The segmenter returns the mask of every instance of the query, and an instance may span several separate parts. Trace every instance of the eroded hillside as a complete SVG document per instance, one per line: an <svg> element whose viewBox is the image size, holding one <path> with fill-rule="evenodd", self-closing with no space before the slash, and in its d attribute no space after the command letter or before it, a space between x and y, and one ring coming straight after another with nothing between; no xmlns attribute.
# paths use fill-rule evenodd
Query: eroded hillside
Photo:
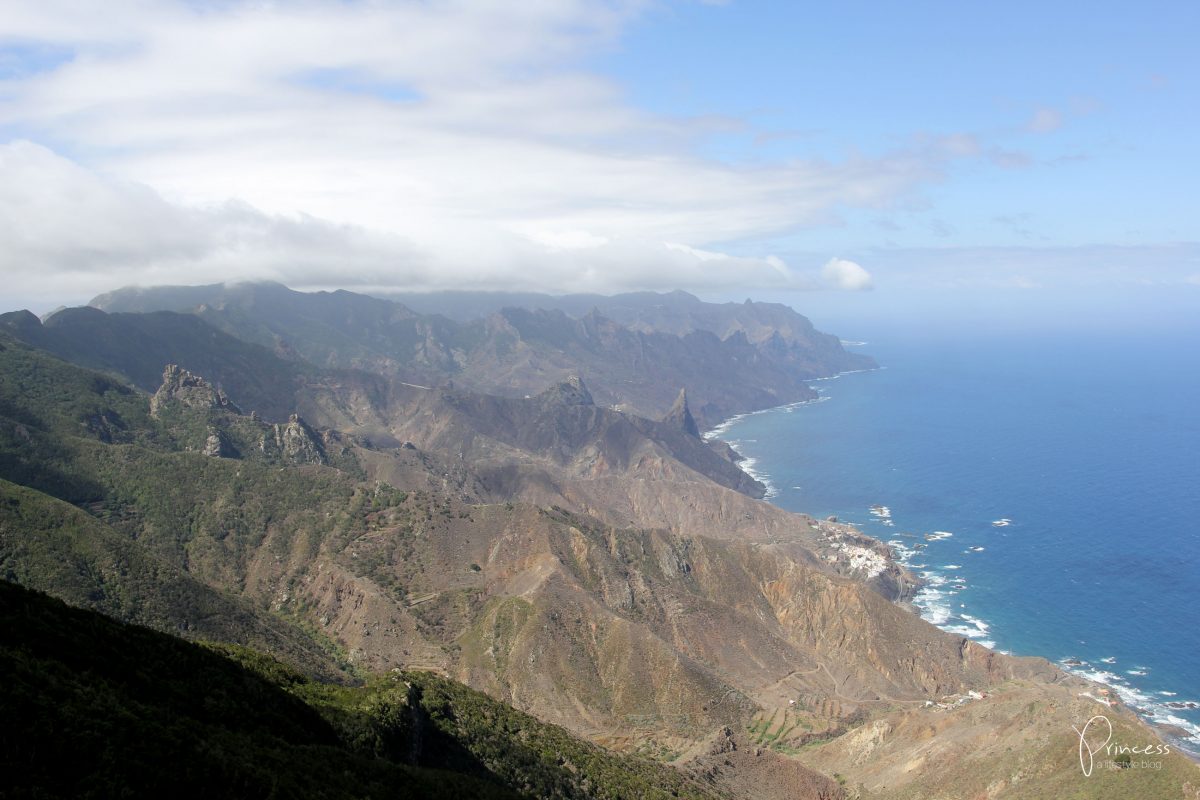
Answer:
<svg viewBox="0 0 1200 800"><path fill-rule="evenodd" d="M585 381L573 377L515 398L354 370L328 370L213 332L206 358L226 376L236 376L238 355L285 375L284 382L212 380L174 359L158 366L153 386L122 374L123 362L145 371L148 357L55 340L54 353L107 371L96 373L48 353L36 320L9 315L0 350L0 576L114 616L185 636L250 644L310 674L346 681L399 668L436 671L605 747L654 757L716 791L747 797L1067 796L1079 788L1072 727L1100 707L1093 687L1039 660L1008 657L928 625L903 605L915 583L884 546L843 525L783 511L758 499L762 491L727 450L704 441L689 402L676 385L658 420L607 407ZM1199 781L1195 767L1175 753L1148 797ZM1129 739L1155 736L1131 712L1104 704L1103 710ZM1085 786L1102 794L1132 785L1118 772ZM253 413L238 387L252 398L274 397L273 417ZM89 322L128 332L134 323L95 311Z"/></svg>

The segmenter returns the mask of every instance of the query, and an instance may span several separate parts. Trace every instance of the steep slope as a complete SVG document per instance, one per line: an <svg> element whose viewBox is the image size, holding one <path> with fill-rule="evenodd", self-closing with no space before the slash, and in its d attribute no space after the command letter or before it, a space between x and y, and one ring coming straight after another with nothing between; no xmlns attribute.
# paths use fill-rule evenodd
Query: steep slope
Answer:
<svg viewBox="0 0 1200 800"><path fill-rule="evenodd" d="M577 318L557 309L503 308L485 318L463 321L416 313L397 303L345 292L304 294L275 284L124 289L95 298L91 305L110 311L172 310L193 313L228 333L280 352L293 353L321 367L362 369L420 384L436 384L448 378L475 391L527 395L573 374L587 374L599 402L656 418L667 412L680 386L689 388L700 423L710 425L731 414L814 397L804 380L874 365L869 358L845 352L835 337L817 333L807 320L782 306L756 304L736 313L680 293L660 296L671 313L651 313L648 302L624 324L593 308ZM625 306L618 297L600 305L623 313Z"/></svg>
<svg viewBox="0 0 1200 800"><path fill-rule="evenodd" d="M662 713L675 701L653 682L661 675L677 674L670 684L690 706L704 705L700 698L729 691L747 697L787 675L786 664L799 662L803 628L782 628L761 618L745 635L746 620L723 613L710 620L734 642L746 635L791 643L765 672L751 659L722 665L729 648L662 627L667 607L701 598L716 614L723 591L761 611L803 617L816 627L821 604L793 611L768 598L751 574L771 575L768 562L745 564L762 546L727 546L704 539L619 530L569 515L554 517L522 505L468 506L438 493L410 494L360 482L354 473L315 465L277 469L274 461L220 457L176 450L178 439L155 428L173 407L182 426L191 415L230 414L213 388L170 369L153 414L123 416L142 420L142 429L126 422L123 445L75 435L70 420L71 406L59 407L45 397L39 413L62 422L18 433L14 421L3 452L4 476L86 506L147 553L211 586L235 590L257 608L307 620L320 619L356 661L382 667L413 657L444 668L454 667L463 646L459 639L487 612L487 597L532 596L538 609L571 607L614 638L576 663L566 663L559 690L530 692L535 676L523 671L505 682L533 703L542 695L548 714L577 706L567 687L587 685L580 674L607 673L600 686L644 687L623 702L600 693L563 719L573 725L614 725L621 714ZM586 420L604 419L623 434L603 437L622 445L638 431L629 417L587 404L586 388L576 382L529 401L457 396L460 404L497 403L508 412L483 415L514 442L537 452L547 449L542 426L558 419L565 431L554 432L570 441L576 413ZM718 583L698 595L688 588L698 577L679 572L687 556L676 553L663 566L648 553L691 549L719 554ZM833 570L797 542L768 547L776 569L825 578ZM896 691L916 691L924 677L895 679L863 661L854 680ZM750 704L701 713L681 731L693 737L710 725L730 723L756 706ZM844 582L907 629L929 627L858 582ZM86 384L86 373L13 346L0 355L29 361ZM663 423L642 423L667 429L678 443L725 465L695 437ZM437 602L406 608L410 597L444 594L455 616L434 624L430 616L444 613ZM961 666L931 673L934 685L970 680ZM951 662L959 661L956 641L946 636L942 645ZM345 619L342 599L348 593L358 598ZM655 614L643 618L638 592ZM618 448L603 452L614 462L625 455ZM10 405L22 402L19 392L2 397ZM370 633L385 618L391 631ZM601 566L587 564L604 553ZM782 653L777 642L764 650ZM516 572L530 576L511 583Z"/></svg>
<svg viewBox="0 0 1200 800"><path fill-rule="evenodd" d="M676 291L666 293L638 292L608 296L591 294L556 296L528 293L493 293L449 292L391 295L395 300L424 314L441 314L463 322L486 318L503 318L520 328L520 320L553 318L556 312L577 320L602 319L633 333L662 334L683 338L701 347L712 346L706 338L691 335L702 332L712 334L718 341L753 344L754 354L743 346L734 360L742 364L749 361L769 362L802 379L824 376L842 371L873 368L877 364L868 357L846 351L837 337L817 331L810 321L786 305L747 300L743 303L707 303L686 292ZM700 413L710 425L731 413L749 409L728 404L730 387L717 384L698 392ZM719 377L728 383L746 379L755 380L754 373L741 373L728 363L712 361L722 367ZM644 414L662 413L662 409L632 403ZM696 375L697 381L679 383L697 390L705 375ZM658 405L666 401L665 395L656 395ZM623 383L636 376L623 376ZM607 393L601 399L609 404ZM715 401L715 409L706 405ZM617 397L610 404L621 403Z"/></svg>
<svg viewBox="0 0 1200 800"><path fill-rule="evenodd" d="M394 417L392 433L438 452L459 454L479 468L528 460L550 464L579 476L618 475L644 479L663 478L689 470L719 485L759 498L765 489L698 437L669 422L657 422L595 405L581 379L572 377L534 397L515 399L450 390L418 392L413 395L415 402ZM506 450L496 455L497 444Z"/></svg>
<svg viewBox="0 0 1200 800"><path fill-rule="evenodd" d="M147 550L80 509L36 491L0 479L0 579L43 590L73 604L103 612L111 617L194 639L242 642L314 674L329 678L344 676L344 669L304 631L285 620L265 613L254 605L201 582L182 569L150 554Z"/></svg>
<svg viewBox="0 0 1200 800"><path fill-rule="evenodd" d="M835 791L800 762L882 792L902 789L918 796L978 788L968 770L933 770L928 759L1044 744L1058 757L1071 745L1069 725L1032 741L1003 716L1032 703L1048 703L1055 725L1092 706L1091 687L1036 659L1015 659L939 631L888 599L904 595L903 576L887 564L886 549L844 527L777 510L702 474L732 466L688 430L682 406L657 423L595 406L584 383L570 380L537 397L514 399L401 384L374 376L353 390L313 396L346 404L337 413L375 419L392 441L411 441L392 450L345 439L340 463L329 456L337 437L319 442L325 459L295 458L310 449L265 453L255 442L279 427L246 416L204 378L169 367L154 398L105 376L70 365L8 337L0 339L0 477L14 483L3 552L6 575L171 630L187 630L207 589L263 624L213 630L289 652L262 633L274 622L359 671L432 668L597 742L687 764L691 773L743 797L756 779L818 793ZM1058 760L1033 772L1027 759L1015 784L1010 774L993 794L1003 797L1035 785L1063 787L1077 764ZM137 598L146 565L177 602ZM1114 709L1130 735L1153 737L1127 710ZM660 527L613 522L626 515L673 517ZM209 427L226 435L229 451L206 449ZM319 428L298 423L292 434L315 446ZM538 492L568 501L528 502ZM927 750L917 731L936 731Z"/></svg>
<svg viewBox="0 0 1200 800"><path fill-rule="evenodd" d="M165 312L143 316L83 309L60 312L45 327L29 314L7 315L8 328L33 344L50 342L52 352L116 373L127 369L131 380L148 391L160 390L164 364L180 364L180 375L196 374L187 363L214 364L229 390L214 382L222 406L249 408L268 395L276 414L273 449L280 450L291 429L303 433L303 423L291 416L298 411L317 427L354 430L357 438L378 448L396 447L409 440L457 465L469 458L475 471L487 471L496 499L528 494L520 486L533 486L529 498L555 500L590 510L636 504L603 500L615 490L599 486L602 478L614 487L636 487L622 480L626 475L657 480L665 491L668 481L698 482L707 478L735 491L760 497L763 488L739 470L722 449L704 445L683 417L659 423L588 404L556 403L562 392L554 387L533 399L507 399L448 388L432 389L363 372L325 372L299 362L286 361L217 332L194 318ZM193 415L186 425L171 416L161 428L184 449L227 454L265 450L261 425L233 424L231 415L216 408L202 420ZM562 484L565 478L593 480L592 496L580 505L562 492L539 495L542 486ZM629 524L662 525L665 517L628 514L618 518ZM236 377L245 371L263 376L267 391ZM538 470L526 477L530 465L544 465L557 474L547 477ZM58 319L80 319L88 324L51 323ZM154 338L154 347L142 347L143 337ZM747 529L744 509L737 527ZM343 450L348 441L344 436L334 449ZM699 520L706 511L700 508L693 516Z"/></svg>
<svg viewBox="0 0 1200 800"><path fill-rule="evenodd" d="M663 441L672 456L723 485L758 496L763 490L731 464L728 456L712 458L712 448L701 447L694 429L680 428L681 421L660 426L634 416L622 417L588 402L590 421L578 419L551 422L547 404L558 389L541 394L541 406L449 388L432 394L418 385L365 372L320 370L302 361L282 359L260 347L247 344L210 327L196 317L168 312L145 314L106 314L93 308L62 310L43 324L26 311L0 316L0 328L26 342L77 364L123 376L145 391L159 390L165 365L175 364L185 373L203 375L230 406L255 411L267 420L288 424L298 410L322 427L353 430L385 447L413 438L401 423L418 415L445 417L464 411L478 431L531 453L547 443L558 449L560 462L588 441L610 435L609 455L624 468L634 439L649 438ZM447 441L435 446L426 439L429 448L456 457L463 453L462 445ZM512 420L522 420L515 440L504 431ZM562 440L582 425L578 443ZM530 416L539 414L545 419L538 423Z"/></svg>
<svg viewBox="0 0 1200 800"><path fill-rule="evenodd" d="M633 331L669 333L680 337L696 331L710 331L722 340L741 330L752 344L765 344L776 336L792 349L798 368L810 370L810 375L824 374L833 367L840 370L874 366L870 359L845 353L836 337L816 331L810 321L786 305L747 300L743 303L707 303L684 291L663 292L636 292L611 295L586 294L557 296L532 293L437 292L428 294L399 293L388 296L421 314L439 314L463 322L490 316L509 308L563 312L573 318L583 318L593 311Z"/></svg>
<svg viewBox="0 0 1200 800"><path fill-rule="evenodd" d="M679 387L687 386L695 401L697 413L710 425L738 411L752 410L816 397L804 380L833 372L813 372L775 359L747 340L740 332L723 339L703 329L682 334L631 330L593 311L576 320L560 311L506 309L473 325L485 326L487 333L479 347L464 356L461 380L477 390L524 392L575 372L587 375L600 403L654 418L668 411Z"/></svg>
<svg viewBox="0 0 1200 800"><path fill-rule="evenodd" d="M358 688L322 686L255 653L235 648L203 648L141 628L123 625L0 581L0 676L6 688L0 702L5 720L28 722L28 726L6 726L0 737L0 757L7 795L50 797L167 796L183 796L366 797L704 798L716 793L666 766L605 751L451 682L423 674L391 674Z"/></svg>
<svg viewBox="0 0 1200 800"><path fill-rule="evenodd" d="M78 365L123 376L142 390L152 392L159 387L164 366L171 362L207 378L248 411L254 410L269 420L285 420L295 407L294 393L315 370L297 361L283 359L263 347L245 342L218 330L192 315L165 312L142 314L107 314L95 308L68 308L51 315L44 324L27 311L0 315L0 329L30 344Z"/></svg>
<svg viewBox="0 0 1200 800"><path fill-rule="evenodd" d="M743 303L707 303L687 292L677 290L669 292L634 292L611 295L590 294L554 295L531 293L450 291L426 293L391 293L389 298L421 314L436 314L462 322L488 317L507 308L560 311L574 318L581 318L594 310L620 324L635 330L656 331L681 335L697 330L706 330L723 339L735 331L743 330L752 342L764 341L777 331L785 340L795 341L814 336L814 329L808 320L787 306L747 300ZM148 310L153 305L137 302L136 290L119 290L130 295L117 298L115 293L98 298L104 305L122 303L122 310ZM184 291L191 287L177 287L181 308L188 304Z"/></svg>
<svg viewBox="0 0 1200 800"><path fill-rule="evenodd" d="M455 390L409 386L379 379L362 384L340 384L335 393L309 394L304 414L327 425L350 415L365 437L378 445L406 441L459 470L468 464L477 499L520 500L542 506L558 506L598 518L617 527L662 528L684 535L799 544L815 555L823 568L862 579L888 597L902 600L914 589L915 579L894 563L889 548L842 525L824 523L756 501L764 488L741 471L722 449L700 439L689 424L686 397L663 421L654 421L596 406L582 381L573 378L534 397L512 399ZM358 455L372 477L385 480L392 458L377 451Z"/></svg>

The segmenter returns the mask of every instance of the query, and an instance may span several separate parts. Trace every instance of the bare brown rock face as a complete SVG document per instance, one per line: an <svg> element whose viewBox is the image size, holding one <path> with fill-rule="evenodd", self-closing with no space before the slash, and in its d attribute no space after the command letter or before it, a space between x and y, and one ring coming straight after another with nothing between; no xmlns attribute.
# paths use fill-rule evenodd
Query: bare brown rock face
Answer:
<svg viewBox="0 0 1200 800"><path fill-rule="evenodd" d="M1087 686L1041 660L1009 657L932 627L905 607L915 579L892 560L889 548L834 520L820 521L771 506L728 449L703 441L692 403L699 395L715 408L753 400L681 380L679 370L621 394L623 376L649 376L678 346L715 364L731 352L768 363L753 374L792 370L772 388L802 385L793 366L814 335L778 309L662 310L629 311L623 326L600 314L504 313L469 331L379 303L364 317L343 312L366 307L354 297L279 297L311 305L312 314L267 326L276 354L325 353L323 365L286 375L282 391L250 380L239 384L272 401L272 422L241 414L227 395L186 368L168 367L153 398L91 373L62 373L88 400L52 419L10 388L0 401L25 416L0 418L5 474L36 488L0 486L18 502L0 506L0 563L11 573L125 614L161 608L150 622L169 629L225 632L293 658L375 672L400 667L436 670L602 744L668 761L734 797L1080 797L1070 727L1098 706ZM231 293L196 313L239 330L263 299ZM68 525L33 526L19 505L38 492L60 492L46 501ZM1195 772L1172 761L1138 797L1165 797ZM1125 710L1111 708L1115 726L1132 739L1154 735ZM0 355L11 372L36 356L6 338ZM348 357L390 368L390 375L326 367ZM354 353L319 341L313 330L354 336ZM248 619L244 625L217 624L203 616L233 608ZM483 374L502 382L508 396L472 389ZM285 361L259 349L240 355L275 369ZM59 325L110 325L99 311ZM425 372L401 372L394 361L401 349ZM652 319L677 328L662 340L647 327ZM654 409L653 419L629 412L634 397ZM48 357L37 370L76 370ZM1116 777L1105 776L1107 796L1120 796ZM599 381L580 367L605 362ZM486 363L469 381L455 371ZM13 329L40 330L23 317Z"/></svg>
<svg viewBox="0 0 1200 800"><path fill-rule="evenodd" d="M838 701L832 720L898 703L911 704L1017 677L1054 673L1043 663L998 656L986 665L963 660L959 640L933 628L862 584L798 559L800 549L615 528L563 511L548 511L525 505L464 505L423 494L376 518L369 531L343 550L324 548L315 568L286 581L295 587L287 602L302 602L360 663L377 670L400 664L437 668L551 721L603 738L632 727L649 736L680 742L697 741L719 725L744 725L746 719L794 699ZM264 563L263 588L284 581L287 574ZM403 601L385 587L404 585Z"/></svg>

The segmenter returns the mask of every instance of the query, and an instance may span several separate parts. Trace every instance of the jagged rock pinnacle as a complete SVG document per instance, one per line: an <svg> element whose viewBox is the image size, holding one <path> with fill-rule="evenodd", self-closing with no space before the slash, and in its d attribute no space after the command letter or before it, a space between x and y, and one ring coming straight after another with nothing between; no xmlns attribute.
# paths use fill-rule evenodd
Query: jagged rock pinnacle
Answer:
<svg viewBox="0 0 1200 800"><path fill-rule="evenodd" d="M677 426L689 435L699 438L700 432L697 424L688 406L686 393L686 389L681 389L679 394L671 409L663 418L663 422Z"/></svg>
<svg viewBox="0 0 1200 800"><path fill-rule="evenodd" d="M205 444L202 450L203 454L210 457L232 457L236 456L236 451L230 443L227 436L221 431L210 427Z"/></svg>
<svg viewBox="0 0 1200 800"><path fill-rule="evenodd" d="M225 409L238 414L242 413L222 390L214 388L208 381L175 364L167 364L163 373L163 383L151 399L151 415L157 416L161 408L168 403L177 402L188 408L203 409Z"/></svg>
<svg viewBox="0 0 1200 800"><path fill-rule="evenodd" d="M259 450L267 456L281 458L286 461L297 464L327 464L328 460L321 437L297 414L292 413L286 423L266 426L259 443Z"/></svg>

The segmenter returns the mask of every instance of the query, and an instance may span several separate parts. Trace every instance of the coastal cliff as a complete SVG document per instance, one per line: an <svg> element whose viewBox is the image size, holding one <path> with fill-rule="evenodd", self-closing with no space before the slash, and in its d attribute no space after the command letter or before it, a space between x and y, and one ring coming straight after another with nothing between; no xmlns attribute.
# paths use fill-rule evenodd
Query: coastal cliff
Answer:
<svg viewBox="0 0 1200 800"><path fill-rule="evenodd" d="M231 640L260 649L308 674L345 681L398 669L434 671L610 750L656 758L708 789L740 796L923 795L927 792L1004 797L1064 784L1074 764L1064 759L1039 767L1024 750L1035 738L1056 755L1071 745L1070 721L1090 707L1089 685L1038 659L1008 657L933 627L905 607L917 582L886 546L843 524L788 512L762 501L764 487L740 468L735 454L701 437L690 384L674 385L663 411L650 418L606 405L591 378L571 372L519 396L478 391L461 382L424 383L358 369L319 368L214 330L203 353L220 382L174 358L157 365L151 387L120 377L120 364L143 375L145 356L65 335L69 327L11 317L0 335L0 560L6 578L114 616L187 638ZM165 314L150 322L94 311L81 317L92 332L106 327L121 336L150 324L189 328L204 317ZM286 375L278 390L235 375L239 358ZM972 771L971 762L999 752L1020 752L1013 772ZM287 413L265 420L232 390L235 386ZM1152 735L1127 709L1108 707L1123 732ZM1046 725L1034 729L1009 724L1027 708Z"/></svg>

